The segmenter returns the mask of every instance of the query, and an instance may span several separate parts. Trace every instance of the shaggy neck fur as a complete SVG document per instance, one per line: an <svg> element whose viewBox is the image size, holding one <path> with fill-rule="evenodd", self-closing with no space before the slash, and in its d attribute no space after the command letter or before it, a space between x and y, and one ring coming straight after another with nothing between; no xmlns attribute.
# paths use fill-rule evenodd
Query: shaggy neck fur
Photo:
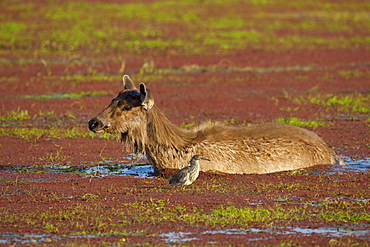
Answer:
<svg viewBox="0 0 370 247"><path fill-rule="evenodd" d="M135 130L130 131L124 140L127 143L134 144L135 150L137 152L146 155L148 151L150 152L160 148L165 150L168 149L173 149L179 151L192 144L192 139L193 141L196 135L197 134L192 131L180 128L171 123L159 109L154 105L149 111L145 112L146 116L146 124L142 124Z"/></svg>

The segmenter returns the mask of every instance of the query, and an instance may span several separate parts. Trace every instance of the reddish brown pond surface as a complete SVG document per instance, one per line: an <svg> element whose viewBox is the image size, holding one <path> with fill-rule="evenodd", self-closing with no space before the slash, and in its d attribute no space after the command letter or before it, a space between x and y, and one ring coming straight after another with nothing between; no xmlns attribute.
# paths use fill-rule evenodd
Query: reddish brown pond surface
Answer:
<svg viewBox="0 0 370 247"><path fill-rule="evenodd" d="M12 46L2 45L1 49L4 54L1 68L0 101L1 124L0 151L0 245L103 246L139 245L178 246L182 245L283 246L369 246L370 231L369 148L369 58L367 45L360 45L355 48L332 49L304 49L292 48L288 50L270 51L246 48L205 55L170 53L142 53L128 56L123 72L117 73L122 64L114 53L90 54L83 49L76 53L76 65L71 65L62 54L45 55L48 66L41 62L43 55L29 55L29 61L24 61L17 51L11 52ZM88 136L87 121L103 110L121 89L121 73L128 73L136 82L143 81L151 89L156 104L174 124L185 127L208 120L223 121L227 124L241 125L256 124L284 119L293 123L312 123L303 127L317 133L351 165L345 167L321 166L303 170L261 175L230 175L202 173L194 184L182 190L168 186L165 180L175 172L167 170L159 174L153 174L144 157L137 157L131 153L131 149L114 140ZM153 71L143 72L143 64L148 58L155 66ZM28 118L9 117L16 112L27 111ZM14 15L19 16L22 9L13 8L6 16ZM77 92L80 96L62 98L59 94ZM167 31L172 26L174 37L180 32L175 25L167 25ZM101 95L82 95L81 92L106 92ZM327 99L338 99L345 103L328 103ZM53 95L48 99L39 99L39 95ZM79 79L67 79L77 75L84 75ZM92 65L95 73L86 73ZM73 130L71 136L66 135L67 130ZM364 112L353 107L363 107Z"/></svg>

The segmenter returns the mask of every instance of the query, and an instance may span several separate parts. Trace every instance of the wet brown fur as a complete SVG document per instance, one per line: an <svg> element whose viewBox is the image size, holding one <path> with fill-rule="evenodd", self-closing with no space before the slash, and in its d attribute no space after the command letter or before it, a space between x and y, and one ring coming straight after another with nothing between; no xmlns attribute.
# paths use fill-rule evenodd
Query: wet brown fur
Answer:
<svg viewBox="0 0 370 247"><path fill-rule="evenodd" d="M133 145L136 152L145 155L156 170L167 168L180 169L187 165L193 154L199 154L212 160L200 166L202 171L214 171L226 173L266 173L303 168L318 165L344 164L341 158L319 137L314 133L305 129L294 126L278 123L272 123L247 127L238 127L228 126L218 123L206 122L196 127L189 129L180 128L171 123L154 104L154 100L150 92L142 82L138 91L134 84L128 76L124 76L124 88L105 110L89 122L89 129L95 132L110 132L118 135L124 143Z"/></svg>

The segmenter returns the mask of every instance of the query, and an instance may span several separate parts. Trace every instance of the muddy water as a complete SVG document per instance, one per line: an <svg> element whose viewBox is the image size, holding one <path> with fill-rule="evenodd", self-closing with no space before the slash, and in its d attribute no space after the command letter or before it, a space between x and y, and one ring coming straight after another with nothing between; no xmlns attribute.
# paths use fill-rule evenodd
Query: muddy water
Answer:
<svg viewBox="0 0 370 247"><path fill-rule="evenodd" d="M140 178L154 178L158 175L150 165L144 162L145 160L141 157L136 157L133 153L132 155L122 158L129 162L132 161L132 163L124 164L119 164L108 161L105 161L101 164L90 166L83 164L80 166L75 166L54 164L47 166L18 166L2 167L1 169L5 169L9 171L35 173L60 173L77 174L83 177L104 177L112 175L125 176L132 176ZM363 172L370 171L370 158L368 158L357 160L352 160L348 157L342 157L347 165L345 166L333 165L326 174L331 174L331 175L348 173L349 172ZM136 162L140 160L140 163ZM311 174L315 176L315 173Z"/></svg>
<svg viewBox="0 0 370 247"><path fill-rule="evenodd" d="M172 232L160 234L160 236L165 242L169 244L180 243L184 243L195 240L201 239L203 235L219 235L221 234L226 236L229 235L243 235L247 236L252 234L261 233L265 233L269 234L272 233L280 235L290 235L301 234L305 235L324 234L328 236L335 237L342 237L348 235L353 235L359 237L363 237L367 235L369 231L363 230L359 230L351 229L322 227L318 228L300 228L302 227L286 228L284 229L277 227L263 229L261 228L237 228L218 230L211 230L200 232ZM247 241L252 241L273 238L275 237L272 235L270 236L265 236L262 238L250 238L246 237ZM215 244L218 242L209 242L209 244Z"/></svg>

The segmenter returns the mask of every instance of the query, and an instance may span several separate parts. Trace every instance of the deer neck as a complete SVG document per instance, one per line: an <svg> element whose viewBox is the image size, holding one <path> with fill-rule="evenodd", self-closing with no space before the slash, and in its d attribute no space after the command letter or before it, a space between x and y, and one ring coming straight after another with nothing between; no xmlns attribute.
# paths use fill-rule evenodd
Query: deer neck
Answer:
<svg viewBox="0 0 370 247"><path fill-rule="evenodd" d="M190 145L192 141L195 137L195 133L191 131L177 127L167 119L163 113L154 105L153 108L148 111L147 120L147 148L150 146L159 146L165 148L173 148L179 150L185 147Z"/></svg>

